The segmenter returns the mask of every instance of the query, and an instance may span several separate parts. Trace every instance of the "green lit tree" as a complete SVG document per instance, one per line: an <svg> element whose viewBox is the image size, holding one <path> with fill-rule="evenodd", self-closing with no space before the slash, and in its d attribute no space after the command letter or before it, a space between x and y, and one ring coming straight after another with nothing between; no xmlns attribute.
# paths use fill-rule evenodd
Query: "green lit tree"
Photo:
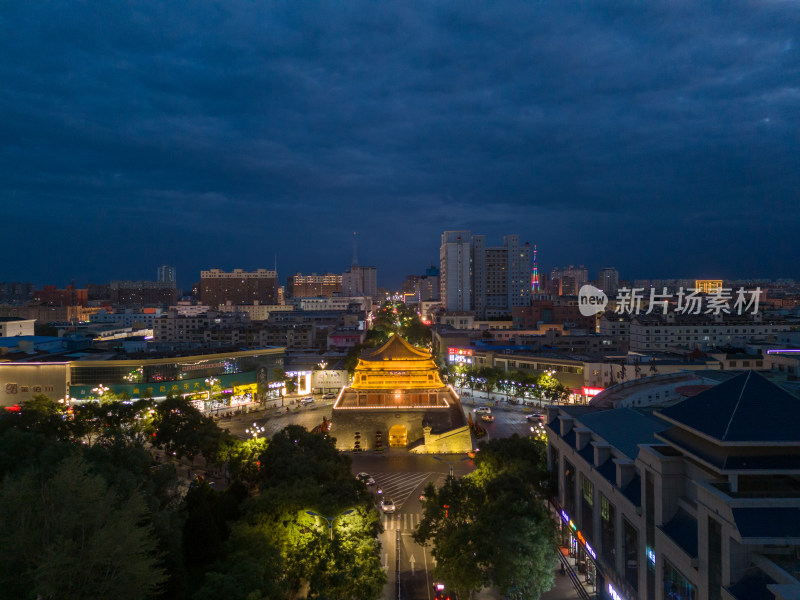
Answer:
<svg viewBox="0 0 800 600"><path fill-rule="evenodd" d="M546 471L541 443L525 438L513 437L496 440L483 445L476 457L477 471L461 479L449 480L440 491L429 485L425 492L424 515L415 534L417 543L433 542L433 554L438 561L434 574L463 597L483 586L495 586L505 595L522 598L537 598L552 586L555 564L554 547L555 527L547 512L544 501Z"/></svg>

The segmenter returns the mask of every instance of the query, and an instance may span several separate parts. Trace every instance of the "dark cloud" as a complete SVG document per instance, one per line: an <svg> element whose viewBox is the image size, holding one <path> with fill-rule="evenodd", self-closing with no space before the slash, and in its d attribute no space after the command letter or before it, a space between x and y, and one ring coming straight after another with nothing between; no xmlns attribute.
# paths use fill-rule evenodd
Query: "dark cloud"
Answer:
<svg viewBox="0 0 800 600"><path fill-rule="evenodd" d="M378 265L382 282L390 285L438 260L439 235L443 229L469 228L499 240L507 232L539 244L542 266L581 262L594 269L613 263L628 277L701 275L797 277L800 192L800 19L795 2L658 2L338 3L229 1L224 3L7 3L0 8L0 176L6 243L17 259L6 264L2 278L54 282L152 277L159 263L177 264L184 285L197 278L202 268L269 267L277 254L282 277L294 271L342 271L350 263L352 231L359 231L361 263Z"/></svg>

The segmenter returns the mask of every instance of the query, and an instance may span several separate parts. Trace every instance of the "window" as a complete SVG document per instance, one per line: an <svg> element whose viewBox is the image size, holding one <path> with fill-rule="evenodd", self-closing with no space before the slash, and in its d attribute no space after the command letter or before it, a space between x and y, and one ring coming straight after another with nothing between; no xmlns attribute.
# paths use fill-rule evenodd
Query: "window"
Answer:
<svg viewBox="0 0 800 600"><path fill-rule="evenodd" d="M624 567L625 579L638 594L638 563L639 559L638 548L638 531L629 523L627 519L623 518L623 553L625 561Z"/></svg>
<svg viewBox="0 0 800 600"><path fill-rule="evenodd" d="M600 533L601 543L601 553L604 560L613 568L615 564L616 543L615 536L615 507L604 495L600 494L600 505L601 527Z"/></svg>
<svg viewBox="0 0 800 600"><path fill-rule="evenodd" d="M648 600L655 600L655 565L656 561L655 548L655 507L654 505L655 499L653 476L650 471L645 471L645 498L646 544L647 566L647 596Z"/></svg>
<svg viewBox="0 0 800 600"><path fill-rule="evenodd" d="M696 600L696 591L693 585L675 568L665 559L663 576L664 582L664 598L671 600Z"/></svg>
<svg viewBox="0 0 800 600"><path fill-rule="evenodd" d="M581 476L581 488L582 492L581 513L581 521L580 525L583 533L588 539L593 539L593 484L585 476Z"/></svg>
<svg viewBox="0 0 800 600"><path fill-rule="evenodd" d="M564 463L564 505L566 510L569 515L573 515L575 508L575 468L569 461L565 460Z"/></svg>
<svg viewBox="0 0 800 600"><path fill-rule="evenodd" d="M721 594L722 572L721 565L722 548L721 531L721 525L710 516L708 519L708 596L709 600L721 600Z"/></svg>

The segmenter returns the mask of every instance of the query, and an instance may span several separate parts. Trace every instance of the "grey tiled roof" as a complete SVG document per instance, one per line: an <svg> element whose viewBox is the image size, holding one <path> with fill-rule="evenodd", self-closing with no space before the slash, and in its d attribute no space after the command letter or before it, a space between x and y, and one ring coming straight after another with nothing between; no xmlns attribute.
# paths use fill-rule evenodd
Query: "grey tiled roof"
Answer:
<svg viewBox="0 0 800 600"><path fill-rule="evenodd" d="M669 407L663 408L654 413L663 415L687 427L724 442L800 442L800 429L796 425L795 419L800 409L800 400L754 371L747 371L699 394Z"/></svg>
<svg viewBox="0 0 800 600"><path fill-rule="evenodd" d="M691 557L698 557L698 529L697 520L684 510L679 508L677 512L673 518L661 528L667 535Z"/></svg>
<svg viewBox="0 0 800 600"><path fill-rule="evenodd" d="M626 487L622 489L623 495L635 506L641 506L641 478L637 473Z"/></svg>
<svg viewBox="0 0 800 600"><path fill-rule="evenodd" d="M732 510L735 523L742 538L800 538L800 507L754 507L752 508L736 508Z"/></svg>
<svg viewBox="0 0 800 600"><path fill-rule="evenodd" d="M727 588L729 593L738 600L774 600L775 596L766 586L776 582L759 569L753 568L735 584Z"/></svg>
<svg viewBox="0 0 800 600"><path fill-rule="evenodd" d="M591 430L627 457L634 460L638 454L638 444L648 444L654 442L654 434L666 429L670 426L663 420L655 418L652 414L639 411L629 408L618 408L614 409L598 411L592 414L587 414L580 418L580 423Z"/></svg>

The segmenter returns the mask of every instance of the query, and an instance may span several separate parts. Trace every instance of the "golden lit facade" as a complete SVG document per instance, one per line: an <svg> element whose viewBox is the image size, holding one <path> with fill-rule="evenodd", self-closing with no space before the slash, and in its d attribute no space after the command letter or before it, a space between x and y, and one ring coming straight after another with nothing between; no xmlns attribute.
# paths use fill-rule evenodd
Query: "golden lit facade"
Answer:
<svg viewBox="0 0 800 600"><path fill-rule="evenodd" d="M363 352L356 368L352 390L406 390L423 388L428 389L442 389L446 387L440 378L437 366L429 353L415 348L398 335L394 335L381 347L371 352L367 351Z"/></svg>
<svg viewBox="0 0 800 600"><path fill-rule="evenodd" d="M380 348L363 352L356 367L353 384L342 389L333 407L331 432L340 450L370 450L381 451L387 448L406 448L413 453L465 453L472 449L470 429L457 395L453 389L442 382L436 365L429 352L415 348L395 334Z"/></svg>
<svg viewBox="0 0 800 600"><path fill-rule="evenodd" d="M723 285L723 280L695 280L695 287L699 292L709 294L716 294L722 289Z"/></svg>
<svg viewBox="0 0 800 600"><path fill-rule="evenodd" d="M408 408L447 408L453 403L448 401L450 390L441 380L438 369L430 353L413 347L400 336L394 335L382 346L373 350L365 350L362 354L355 370L353 383L349 388L345 388L333 408L380 408L393 409L401 407Z"/></svg>

